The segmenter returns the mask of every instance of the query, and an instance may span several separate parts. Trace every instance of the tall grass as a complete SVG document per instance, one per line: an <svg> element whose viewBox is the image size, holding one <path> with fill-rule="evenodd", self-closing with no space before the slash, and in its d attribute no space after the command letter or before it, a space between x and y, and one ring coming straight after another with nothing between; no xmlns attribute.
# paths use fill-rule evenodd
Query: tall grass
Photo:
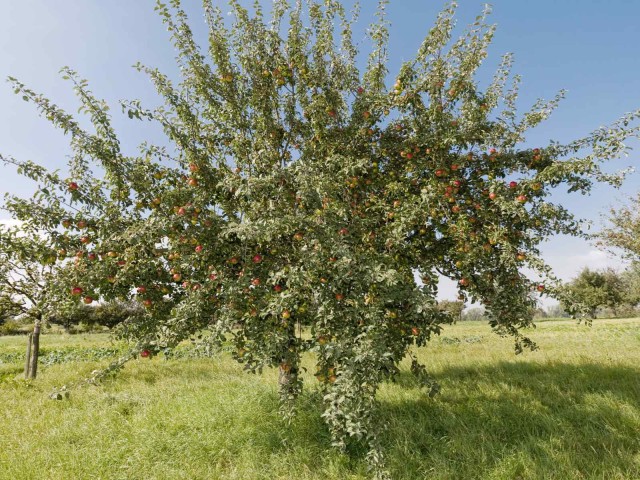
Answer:
<svg viewBox="0 0 640 480"><path fill-rule="evenodd" d="M458 324L417 353L443 385L441 394L430 400L417 386L405 368L395 383L384 384L380 392L380 419L388 424L383 434L391 472L396 479L640 479L640 319L597 321L591 328L568 321L545 322L529 334L541 347L539 351L514 356L511 341L493 335L480 323ZM277 415L276 372L270 371L261 376L247 375L228 355L216 359L138 360L130 363L120 375L101 386L75 389L68 400L56 401L47 398L53 387L76 380L105 362L64 362L43 368L37 381L28 384L19 379L20 364L0 365L17 369L0 382L0 479L340 479L367 479L365 464L357 448L343 455L330 448L330 439L320 418L321 402L310 372L305 378L307 386L296 419L288 426ZM109 347L107 337L98 335L78 337L45 335L42 342L44 348ZM22 349L22 338L0 338L0 353Z"/></svg>

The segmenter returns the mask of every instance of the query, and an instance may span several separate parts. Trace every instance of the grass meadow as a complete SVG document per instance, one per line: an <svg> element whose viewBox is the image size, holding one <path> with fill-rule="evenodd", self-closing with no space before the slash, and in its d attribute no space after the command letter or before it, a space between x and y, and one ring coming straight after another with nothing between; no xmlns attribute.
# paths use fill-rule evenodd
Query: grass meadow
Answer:
<svg viewBox="0 0 640 480"><path fill-rule="evenodd" d="M224 353L217 358L140 359L130 362L119 375L99 386L87 386L72 391L69 399L58 401L48 398L54 387L73 382L107 363L108 349L116 347L105 334L75 335L45 334L40 341L46 358L62 358L42 366L37 380L27 384L21 377L25 337L0 337L0 480L47 479L187 479L264 480L331 479L340 480L369 478L361 450L342 454L330 448L330 439L320 417L321 403L312 374L308 373L298 416L289 426L278 417L275 370L257 376L244 373L241 366ZM640 479L640 319L596 320L591 328L568 320L542 322L528 334L541 346L538 351L514 356L512 341L493 334L485 324L471 322L454 325L417 353L442 385L442 393L430 400L416 385L406 367L395 383L384 384L379 393L381 419L387 423L383 440L388 453L388 465L394 479L521 479ZM77 354L84 348L107 352L102 359ZM64 352L77 352L64 358Z"/></svg>

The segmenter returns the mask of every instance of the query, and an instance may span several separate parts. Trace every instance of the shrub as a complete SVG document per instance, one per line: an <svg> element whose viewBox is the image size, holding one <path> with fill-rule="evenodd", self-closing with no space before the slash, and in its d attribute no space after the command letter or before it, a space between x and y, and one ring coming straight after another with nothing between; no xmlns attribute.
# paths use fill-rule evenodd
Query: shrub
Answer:
<svg viewBox="0 0 640 480"><path fill-rule="evenodd" d="M0 335L17 335L25 333L25 326L20 322L14 319L5 319L0 325Z"/></svg>

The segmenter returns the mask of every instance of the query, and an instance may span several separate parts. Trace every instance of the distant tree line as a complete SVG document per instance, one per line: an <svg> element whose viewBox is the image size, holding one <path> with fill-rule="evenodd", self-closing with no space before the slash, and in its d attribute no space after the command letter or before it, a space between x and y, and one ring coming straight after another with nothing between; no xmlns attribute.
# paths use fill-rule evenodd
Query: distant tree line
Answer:
<svg viewBox="0 0 640 480"><path fill-rule="evenodd" d="M144 312L141 306L134 302L126 302L115 301L98 304L88 305L81 304L72 309L58 311L47 319L47 325L58 325L66 331L71 333L82 332L90 330L113 329L124 322L130 323L143 314ZM0 301L0 335L20 334L29 331L32 327L30 318L20 315L20 312L3 308Z"/></svg>

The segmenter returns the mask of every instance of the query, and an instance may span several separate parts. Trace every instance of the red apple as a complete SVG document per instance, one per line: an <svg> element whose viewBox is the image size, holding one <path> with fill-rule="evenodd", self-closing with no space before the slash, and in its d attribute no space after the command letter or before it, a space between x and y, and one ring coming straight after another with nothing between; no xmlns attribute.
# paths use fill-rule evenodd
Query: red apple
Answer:
<svg viewBox="0 0 640 480"><path fill-rule="evenodd" d="M284 289L283 288L281 285L277 284L273 286L273 288L275 292L279 293L280 292Z"/></svg>
<svg viewBox="0 0 640 480"><path fill-rule="evenodd" d="M140 352L140 356L144 358L147 358L151 356L151 352L150 351L145 349Z"/></svg>
<svg viewBox="0 0 640 480"><path fill-rule="evenodd" d="M202 245L197 245L195 248L195 252L197 253L201 253L203 250L204 249Z"/></svg>
<svg viewBox="0 0 640 480"><path fill-rule="evenodd" d="M72 221L69 219L63 219L61 223L64 228L69 228L71 225Z"/></svg>
<svg viewBox="0 0 640 480"><path fill-rule="evenodd" d="M189 170L192 172L197 172L199 169L198 165L197 165L194 163L190 163L189 166Z"/></svg>
<svg viewBox="0 0 640 480"><path fill-rule="evenodd" d="M344 295L340 293L336 293L338 294L335 294L335 297L337 301L342 301L344 299Z"/></svg>
<svg viewBox="0 0 640 480"><path fill-rule="evenodd" d="M83 220L79 220L77 223L77 226L79 229L83 229L87 227L87 222Z"/></svg>
<svg viewBox="0 0 640 480"><path fill-rule="evenodd" d="M188 185L194 187L198 185L198 180L196 178L191 177L188 181Z"/></svg>
<svg viewBox="0 0 640 480"><path fill-rule="evenodd" d="M93 298L89 296L85 296L87 297L84 297L83 302L86 304L91 304L93 302Z"/></svg>
<svg viewBox="0 0 640 480"><path fill-rule="evenodd" d="M93 261L97 259L97 255L93 252L92 252L88 254L87 257L89 260Z"/></svg>
<svg viewBox="0 0 640 480"><path fill-rule="evenodd" d="M489 195L489 197L491 200L495 200L493 199L497 198L497 194L493 192L492 191Z"/></svg>
<svg viewBox="0 0 640 480"><path fill-rule="evenodd" d="M78 184L75 182L69 182L68 185L68 190L71 191L76 191L78 188Z"/></svg>
<svg viewBox="0 0 640 480"><path fill-rule="evenodd" d="M526 203L527 199L528 198L524 195L520 195L517 197L517 201L520 203Z"/></svg>
<svg viewBox="0 0 640 480"><path fill-rule="evenodd" d="M150 308L152 305L153 304L152 300L148 299L144 299L142 303L146 308Z"/></svg>
<svg viewBox="0 0 640 480"><path fill-rule="evenodd" d="M539 292L543 292L545 290L545 286L543 284L539 284L537 287L537 289Z"/></svg>
<svg viewBox="0 0 640 480"><path fill-rule="evenodd" d="M72 295L80 295L83 293L83 289L80 287L73 287L71 291Z"/></svg>
<svg viewBox="0 0 640 480"><path fill-rule="evenodd" d="M303 238L303 234L299 232L295 234L294 233L293 239L296 241L301 241Z"/></svg>
<svg viewBox="0 0 640 480"><path fill-rule="evenodd" d="M348 233L348 229L343 227L343 228L340 229L338 233L341 235L347 235Z"/></svg>
<svg viewBox="0 0 640 480"><path fill-rule="evenodd" d="M183 207L179 207L177 211L177 215L182 216L186 214L186 209Z"/></svg>
<svg viewBox="0 0 640 480"><path fill-rule="evenodd" d="M259 286L261 283L261 282L260 278L255 277L257 278L252 279L251 284L255 286Z"/></svg>
<svg viewBox="0 0 640 480"><path fill-rule="evenodd" d="M80 242L84 244L86 244L90 243L91 240L89 236L83 236L80 238Z"/></svg>
<svg viewBox="0 0 640 480"><path fill-rule="evenodd" d="M357 93L360 94L364 93L364 88L360 86L359 88L358 86Z"/></svg>
<svg viewBox="0 0 640 480"><path fill-rule="evenodd" d="M518 183L514 181L512 181L509 183L509 187L513 189L517 187Z"/></svg>
<svg viewBox="0 0 640 480"><path fill-rule="evenodd" d="M172 275L172 279L177 282L181 280L182 279L182 275L179 273L175 273Z"/></svg>
<svg viewBox="0 0 640 480"><path fill-rule="evenodd" d="M470 282L469 281L467 278L463 278L459 280L459 284L462 286L468 286Z"/></svg>
<svg viewBox="0 0 640 480"><path fill-rule="evenodd" d="M263 259L261 255L257 254L255 255L254 255L252 259L253 263L260 263L262 260Z"/></svg>
<svg viewBox="0 0 640 480"><path fill-rule="evenodd" d="M229 259L229 263L233 265L235 265L239 263L239 259L238 258L234 256Z"/></svg>
<svg viewBox="0 0 640 480"><path fill-rule="evenodd" d="M291 314L289 310L284 310L282 313L282 318L286 320L290 318L291 316Z"/></svg>
<svg viewBox="0 0 640 480"><path fill-rule="evenodd" d="M139 294L143 294L147 292L147 290L145 286L141 286L137 287L137 293Z"/></svg>

